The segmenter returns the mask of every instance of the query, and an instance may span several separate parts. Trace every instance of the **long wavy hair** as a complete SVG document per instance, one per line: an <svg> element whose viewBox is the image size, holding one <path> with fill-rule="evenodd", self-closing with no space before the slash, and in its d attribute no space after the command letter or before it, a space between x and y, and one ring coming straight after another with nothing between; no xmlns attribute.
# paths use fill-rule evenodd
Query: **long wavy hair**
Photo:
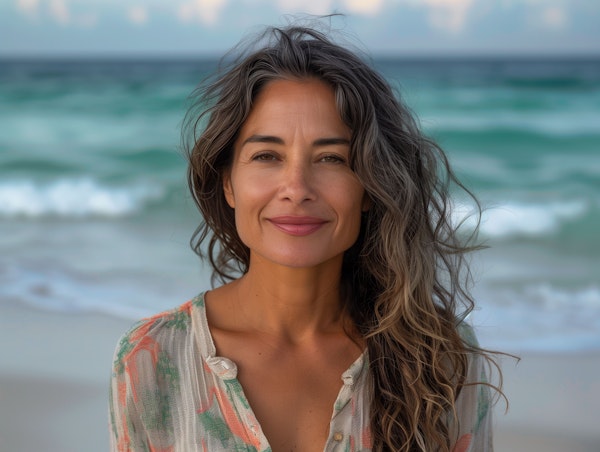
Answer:
<svg viewBox="0 0 600 452"><path fill-rule="evenodd" d="M413 451L449 451L455 440L448 420L456 416L455 401L465 382L469 354L478 353L489 359L484 351L464 341L458 333L458 325L473 308L473 301L468 291L470 275L465 255L477 247L473 245L474 232L465 236L454 222L450 187L456 187L473 196L454 176L444 152L421 132L412 114L392 88L364 57L336 43L318 27L293 26L270 28L235 56L228 55L213 78L206 81L198 90L198 102L188 112L184 145L189 155L188 181L191 193L204 218L192 239L192 247L200 255L208 259L213 269L213 280L228 281L248 271L250 253L237 234L233 211L226 202L223 190L223 175L232 163L234 142L253 105L253 101L264 86L273 80L317 78L333 88L340 117L351 130L350 163L370 199L370 209L363 215L359 240L345 253L342 273L342 299L357 329L367 344L372 395L370 422L374 450Z"/></svg>

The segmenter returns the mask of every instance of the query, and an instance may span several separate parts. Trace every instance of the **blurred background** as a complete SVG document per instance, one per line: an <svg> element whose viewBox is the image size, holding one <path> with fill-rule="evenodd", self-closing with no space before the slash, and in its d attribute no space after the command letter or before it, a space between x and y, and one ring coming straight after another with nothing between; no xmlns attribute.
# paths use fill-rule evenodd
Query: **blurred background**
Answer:
<svg viewBox="0 0 600 452"><path fill-rule="evenodd" d="M345 13L331 24L360 45L419 117L424 130L445 148L459 176L485 206L480 238L490 247L474 259L476 310L471 316L483 346L521 355L524 359L517 369L509 359L505 373L512 413L499 421L499 450L553 450L600 450L600 437L594 425L600 400L600 239L600 3L594 0L244 0L120 0L0 0L0 450L97 451L107 450L105 404L111 354L120 334L137 318L176 306L210 286L210 272L191 251L188 240L200 220L187 191L180 130L192 90L214 69L219 57L247 33L259 30L261 25L285 24L294 13ZM471 203L458 195L458 212L469 212ZM34 421L45 425L36 437L30 435Z"/></svg>

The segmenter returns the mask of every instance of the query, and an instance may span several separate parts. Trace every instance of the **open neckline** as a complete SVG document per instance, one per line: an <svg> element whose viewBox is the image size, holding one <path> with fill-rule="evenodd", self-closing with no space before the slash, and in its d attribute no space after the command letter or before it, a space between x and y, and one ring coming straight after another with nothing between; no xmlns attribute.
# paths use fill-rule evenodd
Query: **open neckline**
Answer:
<svg viewBox="0 0 600 452"><path fill-rule="evenodd" d="M264 432L245 393L243 386L237 377L237 366L234 361L226 357L217 355L216 348L208 322L205 301L205 291L193 300L192 307L193 331L203 359L212 372L227 385L233 385L237 396L244 407L251 415L252 419L257 421L250 426L250 431L259 439L261 443L266 445L266 450L271 450L269 441ZM360 355L341 375L342 384L332 407L332 413L328 430L328 436L324 446L324 451L334 434L333 429L333 420L351 400L354 392L354 386L363 372L367 362L367 351L365 350Z"/></svg>
<svg viewBox="0 0 600 452"><path fill-rule="evenodd" d="M196 313L196 319L199 324L197 329L194 332L200 340L198 340L201 352L205 360L210 367L209 359L213 363L220 361L226 362L229 366L225 365L220 373L226 374L220 377L225 379L232 378L237 378L237 364L232 360L225 356L218 355L207 316L205 296L206 292L202 292L194 301L192 308ZM341 375L341 379L344 385L353 385L362 372L366 358L367 351L365 349L350 365Z"/></svg>

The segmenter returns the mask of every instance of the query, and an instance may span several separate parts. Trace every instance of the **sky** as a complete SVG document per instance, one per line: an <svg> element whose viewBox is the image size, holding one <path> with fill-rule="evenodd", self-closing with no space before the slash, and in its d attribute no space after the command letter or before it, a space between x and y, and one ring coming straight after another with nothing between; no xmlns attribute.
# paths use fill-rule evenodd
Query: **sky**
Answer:
<svg viewBox="0 0 600 452"><path fill-rule="evenodd" d="M172 56L221 55L248 33L256 31L263 25L281 25L299 13L319 15L337 12L345 16L333 20L334 27L352 36L373 54L418 56L461 55L600 55L600 0L0 0L0 56L100 56L115 55Z"/></svg>

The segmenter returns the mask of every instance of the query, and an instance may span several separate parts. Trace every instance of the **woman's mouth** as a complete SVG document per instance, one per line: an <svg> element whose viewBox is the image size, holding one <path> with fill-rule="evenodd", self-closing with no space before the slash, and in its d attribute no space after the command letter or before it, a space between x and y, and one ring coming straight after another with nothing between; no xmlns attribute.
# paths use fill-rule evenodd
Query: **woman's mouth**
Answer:
<svg viewBox="0 0 600 452"><path fill-rule="evenodd" d="M288 234L296 236L303 236L311 234L321 228L327 221L321 218L306 216L280 216L267 219L276 227L276 228Z"/></svg>

